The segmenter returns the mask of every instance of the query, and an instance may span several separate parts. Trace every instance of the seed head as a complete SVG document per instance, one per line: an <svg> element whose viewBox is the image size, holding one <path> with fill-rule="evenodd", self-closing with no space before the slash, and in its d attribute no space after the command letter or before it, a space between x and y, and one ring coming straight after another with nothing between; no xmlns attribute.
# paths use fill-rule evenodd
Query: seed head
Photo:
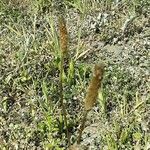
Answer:
<svg viewBox="0 0 150 150"><path fill-rule="evenodd" d="M87 110L87 111L91 109L93 109L91 108L95 105L98 94L98 91L101 85L103 77L104 69L104 65L102 64L96 64L94 68L93 76L91 82L89 84L88 91L87 89L87 94L85 100L85 110Z"/></svg>
<svg viewBox="0 0 150 150"><path fill-rule="evenodd" d="M64 55L67 53L68 49L68 34L66 24L66 22L63 16L61 15L59 18L59 23L60 37L60 48L62 52L63 56Z"/></svg>

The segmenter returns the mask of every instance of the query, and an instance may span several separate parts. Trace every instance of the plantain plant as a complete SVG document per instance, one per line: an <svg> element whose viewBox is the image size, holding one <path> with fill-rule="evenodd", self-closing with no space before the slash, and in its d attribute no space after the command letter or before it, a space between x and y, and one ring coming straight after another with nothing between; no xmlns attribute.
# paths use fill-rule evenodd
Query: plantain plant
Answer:
<svg viewBox="0 0 150 150"><path fill-rule="evenodd" d="M66 74L66 72L64 70L65 64L65 60L68 59L68 33L66 25L66 22L63 16L61 15L60 15L58 20L59 26L59 32L60 40L59 38L60 46L60 68L59 66L60 72L59 78L60 88L60 99L62 110L62 114L64 121L66 129L66 134L68 142L70 149L72 149L71 147L70 136L68 127L68 123L67 112L64 101L64 74ZM79 128L77 140L77 144L79 145L81 141L82 133L82 132L84 129L85 124L88 113L94 106L96 102L96 100L98 96L98 92L102 82L104 70L104 65L102 64L96 64L94 68L93 76L89 85L85 99L84 108L83 117L81 121L81 124ZM69 63L69 67L68 76L73 76L72 73L73 75L74 65L72 59Z"/></svg>

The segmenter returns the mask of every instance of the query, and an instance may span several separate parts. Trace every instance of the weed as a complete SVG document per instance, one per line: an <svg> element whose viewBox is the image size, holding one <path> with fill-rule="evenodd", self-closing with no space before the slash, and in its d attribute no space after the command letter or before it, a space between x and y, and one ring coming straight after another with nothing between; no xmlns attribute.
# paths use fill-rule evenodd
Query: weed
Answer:
<svg viewBox="0 0 150 150"><path fill-rule="evenodd" d="M99 1L95 0L91 1L79 0L66 0L62 1L63 5L67 10L56 15L53 0L25 0L19 1L10 0L8 1L0 0L0 7L0 73L0 149L52 149L61 150L73 147L72 149L78 149L84 142L88 147L88 140L87 128L96 123L96 139L91 136L95 141L99 139L97 144L98 149L144 149L148 150L150 148L149 123L149 100L146 95L148 91L149 86L147 81L148 75L144 75L146 66L143 62L148 57L144 55L144 44L140 47L139 58L132 57L130 61L126 55L126 60L121 59L118 64L111 62L113 55L106 50L105 53L111 56L104 55L101 48L95 55L102 54L101 58L96 59L94 53L90 53L91 57L97 62L101 59L108 60L108 65L105 69L105 74L103 75L103 67L95 66L95 70L91 77L91 65L84 60L80 61L84 56L88 55L89 49L83 48L82 33L87 27L85 24L85 20L90 14L97 11L101 13L107 13L111 14L107 25L103 24L99 33L97 33L101 40L105 42L115 36L119 36L121 27L125 27L126 31L140 18L145 19L149 1L139 1L135 0L131 2L126 0L122 1L116 1L106 0ZM71 43L69 37L69 33L73 32L67 19L69 15L67 14L70 10L74 12L70 15L78 15L79 19L75 18L74 26L79 27L75 33L77 38L77 43ZM136 40L139 42L145 37L141 33L139 38L129 43L130 45L134 44L132 48L136 46ZM128 22L127 18L134 15L138 17ZM142 64L135 64L135 59L142 60ZM142 24L144 29L144 33L148 26L145 22L146 25ZM132 72L137 66L138 71ZM136 74L140 69L140 75ZM129 53L122 53L128 55L132 55ZM75 46L75 51L71 48ZM139 51L135 48L135 52ZM129 71L130 67L134 67ZM140 65L143 65L139 70ZM93 40L95 43L95 36ZM125 65L122 63L126 61ZM59 10L60 4L57 9Z"/></svg>

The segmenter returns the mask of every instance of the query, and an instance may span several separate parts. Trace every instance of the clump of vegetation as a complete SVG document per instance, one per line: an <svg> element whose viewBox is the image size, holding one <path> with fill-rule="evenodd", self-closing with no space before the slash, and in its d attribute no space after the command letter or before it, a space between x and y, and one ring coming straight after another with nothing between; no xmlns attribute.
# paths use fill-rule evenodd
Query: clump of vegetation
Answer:
<svg viewBox="0 0 150 150"><path fill-rule="evenodd" d="M74 150L88 148L94 143L94 149L107 149L111 150L124 149L144 149L148 150L150 147L149 109L148 88L148 75L143 70L148 66L138 63L147 58L144 53L144 48L149 45L139 45L142 31L146 32L148 24L147 13L147 8L150 1L112 1L108 0L99 2L95 1L73 0L56 1L48 0L1 0L0 6L0 79L0 149L54 149L58 150L69 149ZM95 14L98 11L109 14L112 12L106 19L102 17L102 24L94 34L93 39L89 39L88 43L94 41L98 38L106 44L115 44L119 41L123 40L123 46L129 40L136 38L139 33L140 35L136 46L136 40L131 48L138 52L140 57L133 57L132 60L128 59L122 60L118 63L111 60L112 54L106 51L105 53L111 56L107 57L104 54L102 57L105 62L105 67L98 62L100 58L96 58L94 48L90 54L93 59L89 63L85 58L90 50L85 49L84 37L89 36L83 32L90 30L90 26L84 26L85 18L91 14ZM96 123L96 140L91 136L90 144L86 140L88 137L87 128ZM77 15L78 23L74 22L74 27L78 26L78 30L74 32L73 28L69 27L70 23L66 18L73 18ZM141 73L138 77L131 71L141 66ZM138 26L140 21L144 24L142 28ZM91 68L94 64L93 76ZM124 67L122 61L127 61ZM92 129L89 133L93 134ZM133 69L127 70L128 67ZM99 53L103 52L100 49Z"/></svg>

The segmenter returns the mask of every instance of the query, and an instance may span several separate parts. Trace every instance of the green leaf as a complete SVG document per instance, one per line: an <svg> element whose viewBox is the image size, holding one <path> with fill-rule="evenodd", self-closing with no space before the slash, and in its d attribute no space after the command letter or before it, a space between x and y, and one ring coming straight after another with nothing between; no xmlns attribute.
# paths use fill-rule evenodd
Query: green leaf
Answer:
<svg viewBox="0 0 150 150"><path fill-rule="evenodd" d="M48 100L48 92L47 85L45 81L43 81L42 86L42 91L44 95L44 97L46 101L47 104Z"/></svg>
<svg viewBox="0 0 150 150"><path fill-rule="evenodd" d="M122 132L120 136L121 144L122 144L126 143L128 136L129 133L128 128L125 128Z"/></svg>
<svg viewBox="0 0 150 150"><path fill-rule="evenodd" d="M142 136L143 135L139 132L137 132L133 134L133 136L134 140L138 141L141 140Z"/></svg>

